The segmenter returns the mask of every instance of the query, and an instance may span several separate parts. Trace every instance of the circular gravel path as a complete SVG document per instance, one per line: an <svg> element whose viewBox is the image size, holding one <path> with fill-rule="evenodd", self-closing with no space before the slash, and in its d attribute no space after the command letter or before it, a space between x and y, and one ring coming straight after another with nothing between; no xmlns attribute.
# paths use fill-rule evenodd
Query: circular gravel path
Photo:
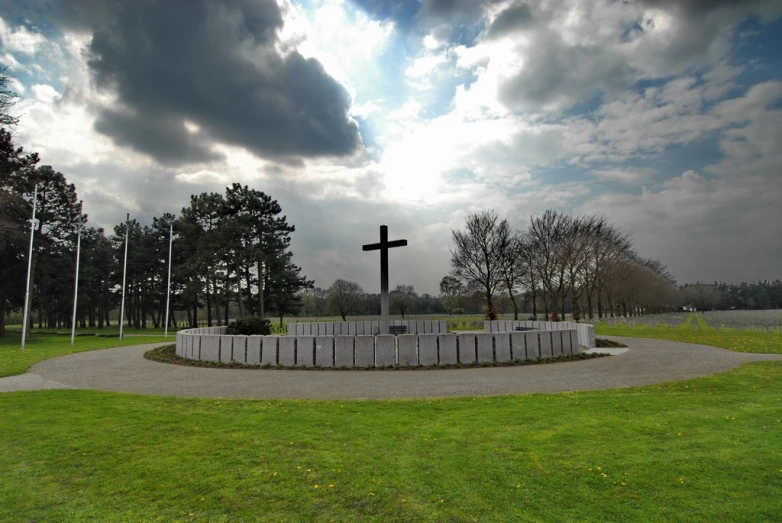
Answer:
<svg viewBox="0 0 782 523"><path fill-rule="evenodd" d="M611 337L628 345L629 349L623 353L593 360L529 366L438 370L356 371L249 370L202 368L164 364L143 359L143 354L161 343L86 352L56 358L38 363L25 375L0 379L0 391L52 388L72 388L160 395L220 398L329 399L370 399L479 396L594 390L646 385L706 376L730 370L745 362L782 359L782 355L740 353L718 348L659 340Z"/></svg>

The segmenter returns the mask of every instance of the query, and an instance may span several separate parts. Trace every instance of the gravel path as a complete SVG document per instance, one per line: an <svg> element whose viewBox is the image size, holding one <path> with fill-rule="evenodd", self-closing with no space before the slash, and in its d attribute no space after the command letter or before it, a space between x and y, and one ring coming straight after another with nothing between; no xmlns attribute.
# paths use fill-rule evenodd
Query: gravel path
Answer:
<svg viewBox="0 0 782 523"><path fill-rule="evenodd" d="M782 355L739 353L719 348L659 340L611 337L628 345L629 350L621 354L585 361L515 367L401 371L323 371L214 369L179 366L149 361L143 358L143 353L161 344L151 344L78 353L40 362L24 375L0 379L0 391L58 388L72 388L160 395L225 398L334 399L367 399L480 396L607 389L654 384L706 376L730 370L745 362L771 360L782 361Z"/></svg>

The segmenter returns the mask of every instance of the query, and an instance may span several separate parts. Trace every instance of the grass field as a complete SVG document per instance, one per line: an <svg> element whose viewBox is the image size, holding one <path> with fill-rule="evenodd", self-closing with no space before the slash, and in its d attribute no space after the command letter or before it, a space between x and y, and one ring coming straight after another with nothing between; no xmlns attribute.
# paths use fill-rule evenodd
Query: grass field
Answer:
<svg viewBox="0 0 782 523"><path fill-rule="evenodd" d="M134 336L130 335L120 342L118 338L100 338L92 336L76 337L74 346L70 346L70 336L33 334L26 342L26 351L20 351L21 339L21 333L10 332L4 337L0 337L0 377L21 374L27 371L30 366L40 361L54 357L72 353L107 348L157 342L166 340L163 335L143 336ZM174 340L174 335L170 333L168 340Z"/></svg>
<svg viewBox="0 0 782 523"><path fill-rule="evenodd" d="M713 328L698 314L693 314L691 319L674 327L664 324L659 324L653 327L645 324L637 324L633 326L624 324L618 324L611 326L605 323L596 325L595 329L596 335L605 335L665 339L690 343L721 347L740 352L765 353L782 354L782 332L747 329Z"/></svg>
<svg viewBox="0 0 782 523"><path fill-rule="evenodd" d="M245 521L262 519L280 521L771 521L782 515L782 363L755 363L714 377L658 386L599 392L437 400L324 402L294 401L231 401L152 397L85 391L45 391L0 394L0 521Z"/></svg>

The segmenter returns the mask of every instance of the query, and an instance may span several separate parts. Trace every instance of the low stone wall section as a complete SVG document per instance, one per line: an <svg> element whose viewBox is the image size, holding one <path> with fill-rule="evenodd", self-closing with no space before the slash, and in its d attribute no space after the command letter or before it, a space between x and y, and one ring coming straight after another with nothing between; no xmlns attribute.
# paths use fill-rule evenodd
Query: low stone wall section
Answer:
<svg viewBox="0 0 782 523"><path fill-rule="evenodd" d="M378 335L380 331L380 321L349 321L347 322L322 322L300 323L288 323L288 336L332 336L349 335L353 336L364 335ZM447 320L394 320L389 322L389 326L407 326L407 334L443 334L448 332Z"/></svg>
<svg viewBox="0 0 782 523"><path fill-rule="evenodd" d="M504 362L556 357L580 353L577 329L472 333L383 335L291 336L225 336L225 327L181 330L176 336L176 354L185 358L213 362L290 367L355 367L428 366Z"/></svg>
<svg viewBox="0 0 782 523"><path fill-rule="evenodd" d="M594 325L588 324L569 322L522 321L499 320L497 321L484 321L484 331L493 333L500 332L514 332L517 327L530 328L534 330L544 330L549 331L568 330L575 329L578 334L578 341L579 345L589 348L596 348L596 343Z"/></svg>

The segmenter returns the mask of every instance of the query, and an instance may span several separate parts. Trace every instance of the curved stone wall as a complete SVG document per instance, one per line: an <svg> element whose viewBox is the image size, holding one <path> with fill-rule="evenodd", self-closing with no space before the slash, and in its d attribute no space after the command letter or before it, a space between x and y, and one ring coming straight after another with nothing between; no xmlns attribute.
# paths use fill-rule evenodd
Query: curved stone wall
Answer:
<svg viewBox="0 0 782 523"><path fill-rule="evenodd" d="M225 327L184 330L177 333L176 354L181 357L204 361L288 367L318 367L322 368L343 367L406 367L502 362L517 360L532 360L580 353L576 330L544 330L520 332L490 332L478 333L381 335L295 336L225 336Z"/></svg>
<svg viewBox="0 0 782 523"><path fill-rule="evenodd" d="M349 335L378 335L380 331L380 321L369 321L323 322L288 323L287 330L289 336L307 336L312 335L316 336ZM404 326L407 330L406 334L443 334L448 332L447 320L391 320L389 326Z"/></svg>
<svg viewBox="0 0 782 523"><path fill-rule="evenodd" d="M501 320L497 321L484 321L484 331L489 332L513 332L518 327L551 331L576 329L578 335L578 341L579 345L589 348L596 348L596 342L594 326L589 324L570 322L521 321L510 321Z"/></svg>

